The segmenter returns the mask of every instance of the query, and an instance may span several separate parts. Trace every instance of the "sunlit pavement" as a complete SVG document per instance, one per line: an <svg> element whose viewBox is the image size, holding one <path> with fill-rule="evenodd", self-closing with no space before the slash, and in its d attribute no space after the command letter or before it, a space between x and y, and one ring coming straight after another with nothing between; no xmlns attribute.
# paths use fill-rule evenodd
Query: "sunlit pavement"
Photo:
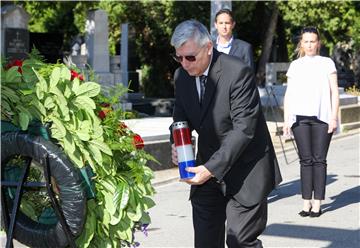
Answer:
<svg viewBox="0 0 360 248"><path fill-rule="evenodd" d="M326 197L322 205L323 213L319 218L301 217L297 214L302 209L302 201L300 193L299 166L296 154L290 141L286 145L288 149L285 153L289 164L286 163L281 147L276 149L284 180L278 189L274 190L269 197L269 215L267 229L260 237L264 247L317 247L346 248L359 247L360 242L359 219L360 185L359 166L360 137L359 130L355 130L334 136L328 155L328 171ZM177 168L155 173L155 182L157 193L154 198L157 205L149 211L153 222L149 227L147 237L141 232L136 233L136 240L140 243L140 247L193 247L193 233L191 217L191 207L188 198L189 187L183 183L177 181Z"/></svg>

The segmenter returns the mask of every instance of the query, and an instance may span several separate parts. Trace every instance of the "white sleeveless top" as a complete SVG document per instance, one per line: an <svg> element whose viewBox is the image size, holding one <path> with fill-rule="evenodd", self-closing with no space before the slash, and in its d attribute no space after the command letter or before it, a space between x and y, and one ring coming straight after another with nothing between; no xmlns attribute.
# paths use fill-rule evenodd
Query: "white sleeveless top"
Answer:
<svg viewBox="0 0 360 248"><path fill-rule="evenodd" d="M320 120L329 124L331 117L331 101L330 82L329 75L337 71L334 63L330 58L316 55L318 56L305 56L295 60L291 63L286 75L288 78L287 92L288 96L289 112L289 117L288 121L290 128L296 120L296 115L311 116L315 116Z"/></svg>

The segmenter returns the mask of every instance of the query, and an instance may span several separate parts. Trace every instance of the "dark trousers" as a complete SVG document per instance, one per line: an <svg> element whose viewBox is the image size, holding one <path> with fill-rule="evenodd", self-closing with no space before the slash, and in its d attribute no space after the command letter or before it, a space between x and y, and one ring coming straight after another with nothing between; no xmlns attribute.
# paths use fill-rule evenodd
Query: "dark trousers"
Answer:
<svg viewBox="0 0 360 248"><path fill-rule="evenodd" d="M300 171L302 199L311 200L313 195L315 200L323 200L325 197L326 173L327 167L327 163L326 159L329 146L332 135L332 133L328 134L328 124L319 120L315 117L301 116L297 116L297 121L292 127L292 131L298 148L301 168Z"/></svg>
<svg viewBox="0 0 360 248"><path fill-rule="evenodd" d="M223 248L225 244L225 228L226 230L226 243L229 248L247 248L253 247L262 248L261 241L256 238L265 230L267 219L267 199L262 202L254 206L246 207L241 204L231 197L224 196L221 186L213 179L211 179L203 185L198 186L191 198L193 213L193 223L195 234L195 248Z"/></svg>

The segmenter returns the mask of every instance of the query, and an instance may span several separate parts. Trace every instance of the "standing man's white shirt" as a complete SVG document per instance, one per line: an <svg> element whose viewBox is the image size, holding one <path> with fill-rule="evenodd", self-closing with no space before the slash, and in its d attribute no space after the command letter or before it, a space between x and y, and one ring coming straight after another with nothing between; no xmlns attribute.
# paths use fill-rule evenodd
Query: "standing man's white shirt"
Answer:
<svg viewBox="0 0 360 248"><path fill-rule="evenodd" d="M216 42L216 49L220 52L222 52L226 54L229 54L231 47L233 39L233 35L231 38L228 42L224 44L220 44L219 41L220 37L218 35Z"/></svg>

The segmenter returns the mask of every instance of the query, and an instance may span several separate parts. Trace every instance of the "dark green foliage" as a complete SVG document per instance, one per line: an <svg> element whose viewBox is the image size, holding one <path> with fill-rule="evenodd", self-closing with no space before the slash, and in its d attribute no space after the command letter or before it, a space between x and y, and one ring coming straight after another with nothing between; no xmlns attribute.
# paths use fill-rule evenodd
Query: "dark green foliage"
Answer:
<svg viewBox="0 0 360 248"><path fill-rule="evenodd" d="M80 33L84 34L86 16L89 10L97 8L103 9L108 13L109 27L109 46L111 54L115 55L120 39L121 32L120 27L122 23L130 23L129 47L130 51L131 70L143 68L143 74L141 90L149 97L169 97L173 96L172 74L179 65L172 60L170 54L174 52L169 43L173 30L180 21L192 18L196 19L208 26L210 25L210 1L143 1L15 1L15 3L21 4L32 17L29 26L31 32L64 32L64 49L69 51L69 45L72 37ZM354 49L360 49L360 2L354 1L327 1L323 0L303 1L293 1L276 1L280 14L270 60L280 62L287 61L293 57L298 35L301 27L308 25L315 25L321 30L323 46L331 53L335 45L339 42L351 43ZM246 40L253 45L256 62L262 53L262 45L272 11L273 1L232 1L232 7L235 18L237 24L234 31L236 37Z"/></svg>

